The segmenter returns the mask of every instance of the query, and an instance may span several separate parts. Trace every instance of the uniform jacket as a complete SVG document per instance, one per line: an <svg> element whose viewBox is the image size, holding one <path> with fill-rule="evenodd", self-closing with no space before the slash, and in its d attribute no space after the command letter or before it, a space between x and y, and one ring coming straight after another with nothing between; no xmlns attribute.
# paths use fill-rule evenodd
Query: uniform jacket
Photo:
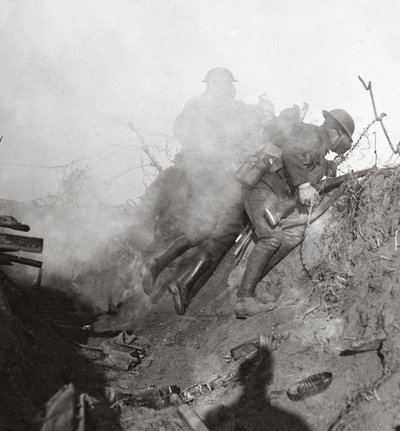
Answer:
<svg viewBox="0 0 400 431"><path fill-rule="evenodd" d="M183 110L174 123L173 131L176 138L184 149L185 157L187 162L193 161L202 164L214 164L235 162L238 158L241 162L248 146L253 152L257 141L261 144L261 137L262 129L265 124L265 114L258 105L249 105L230 97L218 97L207 92L190 100L185 106Z"/></svg>
<svg viewBox="0 0 400 431"><path fill-rule="evenodd" d="M327 130L321 126L320 127L310 124L300 123L293 127L290 137L285 142L282 148L282 157L284 172L290 186L296 186L308 182L314 184L321 179L327 174L328 166L328 162L325 157L330 148L330 139Z"/></svg>
<svg viewBox="0 0 400 431"><path fill-rule="evenodd" d="M324 177L328 173L329 163L325 158L330 146L330 140L326 128L304 123L298 123L290 127L288 131L276 137L270 144L265 147L267 152L273 147L279 149L279 156L269 153L276 158L278 163L281 167L279 170L265 173L258 185L254 188L263 190L266 186L273 191L279 199L285 199L289 195L296 191L298 185L309 182L314 185Z"/></svg>

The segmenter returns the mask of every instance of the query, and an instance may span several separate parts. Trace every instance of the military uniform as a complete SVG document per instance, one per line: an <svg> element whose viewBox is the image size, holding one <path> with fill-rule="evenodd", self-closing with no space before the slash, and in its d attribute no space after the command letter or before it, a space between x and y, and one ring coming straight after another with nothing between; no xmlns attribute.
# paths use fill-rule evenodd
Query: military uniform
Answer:
<svg viewBox="0 0 400 431"><path fill-rule="evenodd" d="M265 121L261 110L254 105L247 105L232 98L218 98L206 92L202 95L194 98L186 104L182 112L177 118L174 125L174 134L183 147L183 165L190 183L191 191L190 212L183 227L184 233L196 244L212 234L216 238L229 234L233 236L241 231L242 226L241 219L238 215L243 212L242 196L241 187L234 179L234 174L246 155L253 150L261 138L261 132Z"/></svg>
<svg viewBox="0 0 400 431"><path fill-rule="evenodd" d="M309 124L299 123L292 128L291 136L284 143L278 142L278 146L282 146L282 168L273 173L266 173L255 187L247 192L244 199L247 213L254 227L257 238L272 237L280 237L282 229L271 227L263 216L264 209L275 202L285 200L293 196L298 185L308 182L314 185L326 174L328 166L325 156L329 150L329 136L324 128Z"/></svg>
<svg viewBox="0 0 400 431"><path fill-rule="evenodd" d="M163 252L146 264L143 280L143 289L148 293L161 270L189 248L199 245L199 250L190 268L169 285L169 289L173 297L175 307L177 314L183 314L192 294L195 285L205 274L213 271L243 228L244 207L241 186L234 180L234 174L247 155L255 151L257 144L261 143L262 129L268 119L261 105L247 105L234 99L234 93L229 93L229 87L223 87L224 92L207 91L203 94L190 100L176 120L174 126L174 135L183 147L183 168L189 181L191 196L188 203L189 212L182 226L183 236L178 238Z"/></svg>
<svg viewBox="0 0 400 431"><path fill-rule="evenodd" d="M254 227L257 242L248 260L241 284L238 290L237 295L239 300L235 307L236 317L245 318L247 313L241 305L240 298L253 298L255 289L259 280L294 248L303 241L305 227L301 226L285 229L287 222L292 222L300 213L305 211L305 207L299 204L295 212L280 225L272 227L263 216L265 208L272 207L274 203L292 198L297 192L297 186L310 182L312 186L325 175L328 167L325 157L330 148L330 140L326 128L300 123L292 127L290 136L284 139L278 138L273 142L282 149L282 167L273 173L267 172L254 188L247 193L244 199L246 211L250 220Z"/></svg>

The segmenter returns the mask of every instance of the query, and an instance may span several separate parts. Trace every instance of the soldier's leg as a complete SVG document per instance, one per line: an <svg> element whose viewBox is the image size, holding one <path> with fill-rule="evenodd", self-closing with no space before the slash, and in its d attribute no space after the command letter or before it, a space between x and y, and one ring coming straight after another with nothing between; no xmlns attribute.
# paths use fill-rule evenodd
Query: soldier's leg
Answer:
<svg viewBox="0 0 400 431"><path fill-rule="evenodd" d="M175 205L170 212L174 215L180 210L179 218L177 218L179 237L170 242L166 248L159 253L147 259L142 268L142 286L145 293L150 295L155 282L157 278L163 269L189 249L195 247L208 237L215 225L215 219L213 211L206 211L205 206L205 201L210 201L218 187L210 180L206 189L201 186L208 179L200 172L197 176L193 177L186 174L187 170L181 167L181 175L178 179L184 180L184 189L185 193L180 193L181 186L174 180L173 184L176 188L177 195L168 199L161 194L158 199L159 205L164 213L168 213L165 207L169 208L171 202ZM164 183L161 183L160 188L161 192L173 194L170 186L166 187ZM173 178L166 177L167 181Z"/></svg>
<svg viewBox="0 0 400 431"><path fill-rule="evenodd" d="M207 273L211 276L214 271L227 252L234 243L243 226L243 214L244 206L239 203L226 209L221 215L211 238L204 241L201 245L201 250L194 260L190 268L169 286L169 290L172 295L176 312L180 315L184 314L185 310L188 305L196 287L196 283L200 280L201 277Z"/></svg>
<svg viewBox="0 0 400 431"><path fill-rule="evenodd" d="M178 315L183 315L193 295L196 284L201 278L201 277L207 273L211 275L226 252L226 247L212 239L208 239L201 245L201 249L194 259L189 269L185 272L169 285L169 292L171 293L174 304L175 310Z"/></svg>
<svg viewBox="0 0 400 431"><path fill-rule="evenodd" d="M267 265L281 246L282 236L282 231L279 227L271 228L263 216L264 209L266 205L276 202L278 198L275 192L269 186L261 184L250 192L245 201L246 211L255 229L255 232L258 240L248 258L242 280L237 293L237 299L234 310L237 318L245 318L263 312L269 311L276 306L270 302L266 304L256 299L254 295L257 284L261 278Z"/></svg>
<svg viewBox="0 0 400 431"><path fill-rule="evenodd" d="M174 260L188 250L196 245L196 243L192 241L186 236L180 236L171 243L169 245L165 250L158 255L150 258L144 263L142 271L142 285L144 292L148 295L150 295L155 281L162 270Z"/></svg>
<svg viewBox="0 0 400 431"><path fill-rule="evenodd" d="M270 260L265 268L261 278L263 278L283 259L296 247L303 241L305 228L304 226L300 226L287 230L283 230L281 245L280 247Z"/></svg>
<svg viewBox="0 0 400 431"><path fill-rule="evenodd" d="M143 267L142 287L146 294L150 295L154 284L161 271L177 258L189 249L197 246L209 237L215 226L217 218L215 214L218 208L217 204L207 206L207 200L210 202L216 198L212 193L216 194L217 186L211 182L207 188L201 192L199 188L200 180L190 182L191 187L192 197L188 204L189 208L186 221L180 226L184 234L176 239L160 254L147 260Z"/></svg>

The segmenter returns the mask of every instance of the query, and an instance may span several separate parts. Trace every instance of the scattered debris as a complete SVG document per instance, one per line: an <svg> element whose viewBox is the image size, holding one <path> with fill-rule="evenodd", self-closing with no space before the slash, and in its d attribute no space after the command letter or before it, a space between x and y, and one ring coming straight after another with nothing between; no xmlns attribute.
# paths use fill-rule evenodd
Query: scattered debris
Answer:
<svg viewBox="0 0 400 431"><path fill-rule="evenodd" d="M387 337L385 335L381 335L371 339L357 339L345 346L345 342L340 352L340 356L345 356L352 355L364 352L373 351L378 350Z"/></svg>
<svg viewBox="0 0 400 431"><path fill-rule="evenodd" d="M126 331L123 331L115 337L106 340L99 346L107 357L103 362L105 366L118 368L124 370L129 370L129 367L138 365L148 353L145 346L136 342L138 338L136 335L130 334Z"/></svg>
<svg viewBox="0 0 400 431"><path fill-rule="evenodd" d="M387 429L368 418L381 414L383 425L398 424L396 413L398 381L397 371L399 323L396 319L396 305L400 296L398 271L388 273L387 267L397 267L400 257L396 255L398 228L398 171L389 175L397 177L395 182L381 173L368 177L366 181L355 181L343 200L349 213L339 217L334 211L334 221L323 231L326 248L318 256L318 266L310 272L313 276L312 281L300 279L298 285L294 281L300 272L291 269L300 267L301 262L288 260L277 274L290 273L293 278L281 278L286 284L284 294L300 291L305 299L292 313L280 308L272 318L259 317L243 326L236 322L217 320L203 329L200 318L189 316L194 322L176 321L165 312L150 318L151 326L144 321L131 326L153 330L155 364L148 370L143 369L146 362L151 363L150 344L130 333L121 333L116 337L97 345L99 355L90 355L90 365L102 354L109 352L105 361L117 360L107 366L134 369L125 373L99 369L98 364L93 368L93 378L100 382L95 392L101 393L104 384L113 386L116 393L112 396L114 407L122 406L120 417L130 417L132 424L122 423L124 429L144 429L142 419L179 421L176 407L198 401L200 405L213 405L210 409L223 408L243 394L257 406L266 407L272 414L282 409L303 417L304 404L293 402L321 392L328 387L330 392L307 399L307 413L304 417L314 429L325 429L339 413L345 418L343 428L362 429L368 419L367 429ZM284 338L272 359L257 371L249 364L250 378L241 381L237 371L240 361L258 351L257 328L268 328L271 332L268 348L271 352L279 342L278 335ZM175 383L190 382L194 371L203 376L204 366L208 366L214 378L198 379L200 384L191 385L182 393L173 393L163 386L169 383L166 378ZM305 370L313 362L316 370L328 370L332 372L308 377L287 390L299 378L306 377ZM30 355L36 359L35 353L26 342L26 355L14 360L23 364ZM88 358L84 357L81 361L68 361L77 364L79 379ZM262 394L252 392L252 380L262 383ZM4 375L10 375L18 386L19 370L9 372L6 366ZM230 353L231 364L224 364L221 355ZM215 309L230 306L228 299L226 304L215 301ZM115 386L120 383L121 377L125 377L125 385L120 392ZM145 388L152 383L157 387L145 389L139 395L135 389ZM214 334L210 341L202 337L207 331ZM292 380L288 385L282 386L282 377L286 382L290 375ZM259 411L249 406L249 416ZM265 371L265 381L257 374ZM136 378L134 370L140 370L140 376ZM4 345L12 345L9 337ZM79 388L85 388L84 384L79 380ZM223 269L234 264L233 259ZM76 357L81 358L83 352L79 351ZM193 369L184 365L194 363ZM333 374L335 383L330 389ZM357 353L373 351L363 355ZM152 429L163 429L154 425Z"/></svg>
<svg viewBox="0 0 400 431"><path fill-rule="evenodd" d="M175 385L172 385L165 388L158 388L152 387L136 391L120 391L122 390L114 391L109 394L110 401L114 401L114 405L121 407L125 406L136 407L145 407L160 410L176 404L176 397L171 397L172 393L180 396L181 392L180 388Z"/></svg>
<svg viewBox="0 0 400 431"><path fill-rule="evenodd" d="M300 381L290 388L287 392L289 399L293 401L297 401L302 400L312 395L320 393L324 391L328 388L332 381L332 373L328 372L323 372L318 374L312 375Z"/></svg>
<svg viewBox="0 0 400 431"><path fill-rule="evenodd" d="M233 383L239 379L238 372L239 367L236 367L233 371L227 374L218 376L209 382L200 384L195 384L182 391L180 395L182 399L185 403L190 403L200 396L209 394L213 391L221 388ZM235 361L240 360L240 363L248 359L270 344L270 338L261 334L258 339L245 342L231 350L231 356Z"/></svg>
<svg viewBox="0 0 400 431"><path fill-rule="evenodd" d="M135 335L131 334L127 331L123 331L115 337L109 338L101 343L100 347L85 345L69 340L73 344L85 349L98 351L107 356L103 360L102 364L108 367L121 369L127 371L133 366L136 366L141 363L145 357L149 355L149 351L148 348L150 344L147 340L141 339L139 344L139 338ZM150 361L146 366L150 366L152 361L151 354L149 357Z"/></svg>
<svg viewBox="0 0 400 431"><path fill-rule="evenodd" d="M238 374L238 370L236 368L235 370L229 373L222 375L217 376L217 377L207 384L213 389L211 390L214 390L219 389L224 387L239 380Z"/></svg>
<svg viewBox="0 0 400 431"><path fill-rule="evenodd" d="M234 347L230 352L231 357L236 361L244 357L248 357L257 352L261 349L267 347L269 344L269 338L261 334L258 339L248 341L243 343L238 346Z"/></svg>
<svg viewBox="0 0 400 431"><path fill-rule="evenodd" d="M248 341L241 344L232 349L231 348L230 354L232 358L236 361L244 356L250 355L257 352L258 350L258 343L257 339L252 341Z"/></svg>
<svg viewBox="0 0 400 431"><path fill-rule="evenodd" d="M200 396L209 394L215 390L224 387L238 380L238 368L225 375L218 376L208 383L196 384L190 386L181 392L179 386L173 385L163 388L150 387L139 391L119 390L114 390L108 393L109 400L120 406L143 407L152 408L158 410L174 405L184 403L191 403ZM233 349L232 357L236 360L241 359L241 362L245 360L267 345L268 338L260 334L259 339L247 342ZM136 339L134 335L129 335L124 331L116 337L102 343L102 347L106 342L106 349L109 349L109 345L126 346L131 346ZM111 360L116 359L116 363L112 366L122 367L124 358L120 357L115 353L123 353L113 351L113 355L109 355L107 359L109 364ZM180 409L186 413L190 416L189 410ZM189 428L195 430L204 428ZM119 359L122 364L118 363Z"/></svg>
<svg viewBox="0 0 400 431"><path fill-rule="evenodd" d="M197 397L200 395L208 394L213 391L213 387L209 384L207 383L205 384L196 384L191 386L186 389L180 394L182 399L185 403L188 403L192 401Z"/></svg>

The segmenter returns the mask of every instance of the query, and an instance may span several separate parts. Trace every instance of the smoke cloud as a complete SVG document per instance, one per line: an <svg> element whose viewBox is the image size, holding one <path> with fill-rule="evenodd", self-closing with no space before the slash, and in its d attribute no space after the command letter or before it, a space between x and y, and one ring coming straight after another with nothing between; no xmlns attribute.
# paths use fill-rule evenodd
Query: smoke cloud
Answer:
<svg viewBox="0 0 400 431"><path fill-rule="evenodd" d="M371 120L372 112L368 97L357 80L357 74L373 81L379 109L387 113L388 130L396 137L400 135L396 119L399 115L397 77L400 71L397 56L399 32L395 18L400 7L395 0L385 0L379 8L360 0L349 2L343 0L328 5L309 0L300 3L253 0L245 3L205 1L195 4L181 0L170 2L156 0L151 2L122 0L114 4L104 0L83 0L78 3L65 0L4 0L0 6L0 48L3 60L0 72L0 135L5 136L0 144L1 168L0 193L2 197L23 200L41 197L55 192L61 176L60 171L27 166L63 165L83 156L105 150L130 138L125 124L130 121L141 130L171 135L171 126L185 102L193 95L203 92L202 79L209 68L222 65L231 69L238 80L238 98L252 103L265 91L279 110L295 103L309 102L310 108L306 121L319 122L321 109L344 108L354 115L358 131ZM96 165L96 195L103 202L119 204L144 192L142 177L134 170L107 185L102 182L129 168L137 154L122 149L106 162ZM383 163L391 155L378 128L379 156Z"/></svg>
<svg viewBox="0 0 400 431"><path fill-rule="evenodd" d="M101 309L107 308L110 292L114 302L140 288L133 279L136 275L134 246L123 241L132 236L133 226L145 225L142 247L151 243L153 221L145 217L154 210L157 188L148 191L148 199L138 199L158 174L142 149L143 145L129 126L130 122L139 130L164 170L170 165L181 146L171 138L174 121L189 98L204 91L202 80L208 69L217 66L227 66L237 78L237 98L253 104L264 91L279 109L306 102L311 105L306 121L320 124L322 109L344 108L354 115L357 135L373 117L368 95L357 80L357 75L373 81L378 108L388 114L387 126L395 141L400 132L396 119L399 115L397 78L400 68L397 58L399 31L396 19L400 6L395 0L386 0L378 7L361 0L350 2L343 0L330 4L309 0L297 3L259 0L225 2L147 1L65 0L6 0L0 3L0 50L3 60L0 72L0 137L0 197L26 203L5 202L2 210L21 219L32 226L31 235L44 237L44 283L66 283ZM240 124L234 118L219 135L234 134L240 158L224 148L223 139L211 139L193 147L177 138L186 150L185 173L190 182L195 199L182 221L188 235L204 235L201 229L214 223L222 204L237 203L237 184L225 175L244 154L242 146L254 142L255 130L239 140ZM391 155L379 128L377 132L379 160L383 164ZM370 165L373 158L357 152L350 161L353 169ZM67 178L74 178L74 173L83 175L76 188L69 189ZM126 202L130 199L143 206L144 216ZM177 203L185 197L175 195Z"/></svg>

